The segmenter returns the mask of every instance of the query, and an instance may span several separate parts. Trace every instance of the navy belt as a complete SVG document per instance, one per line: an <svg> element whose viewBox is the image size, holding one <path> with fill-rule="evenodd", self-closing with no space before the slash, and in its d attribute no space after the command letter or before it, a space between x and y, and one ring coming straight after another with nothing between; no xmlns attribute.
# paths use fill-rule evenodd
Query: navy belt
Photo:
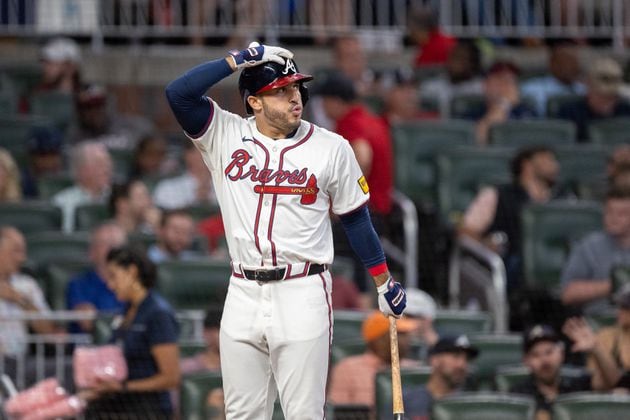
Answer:
<svg viewBox="0 0 630 420"><path fill-rule="evenodd" d="M277 268L271 269L248 270L244 269L242 270L243 276L249 280L261 281L264 282L281 280L285 278L286 268ZM327 266L323 264L311 264L307 272L302 276L309 276L321 273L327 270ZM296 276L291 276L291 278L298 277Z"/></svg>

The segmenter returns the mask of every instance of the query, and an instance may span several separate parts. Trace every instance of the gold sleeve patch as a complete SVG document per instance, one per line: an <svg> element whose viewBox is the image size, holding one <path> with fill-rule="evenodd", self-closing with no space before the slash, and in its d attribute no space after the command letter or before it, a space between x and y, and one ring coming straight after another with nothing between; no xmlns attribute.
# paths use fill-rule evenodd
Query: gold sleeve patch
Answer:
<svg viewBox="0 0 630 420"><path fill-rule="evenodd" d="M369 191L369 187L366 179L365 176L361 176L358 180L358 183L360 187L364 194L367 194Z"/></svg>

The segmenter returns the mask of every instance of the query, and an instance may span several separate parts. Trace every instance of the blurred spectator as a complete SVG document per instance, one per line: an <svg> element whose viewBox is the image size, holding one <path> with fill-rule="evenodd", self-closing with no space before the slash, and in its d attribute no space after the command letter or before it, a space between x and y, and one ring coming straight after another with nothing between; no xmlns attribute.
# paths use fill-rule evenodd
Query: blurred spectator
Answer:
<svg viewBox="0 0 630 420"><path fill-rule="evenodd" d="M220 366L219 339L219 333L222 311L213 307L206 311L206 315L204 319L204 325L203 334L204 342L206 346L205 350L190 357L182 359L180 363L182 374L188 374L196 372L204 372L209 371L220 372Z"/></svg>
<svg viewBox="0 0 630 420"><path fill-rule="evenodd" d="M442 337L429 351L429 361L432 371L429 379L426 385L409 387L405 389L403 393L405 413L411 420L426 420L430 418L433 402L442 398L456 393L464 386L469 370L469 362L478 356L479 350L471 345L465 334L457 337Z"/></svg>
<svg viewBox="0 0 630 420"><path fill-rule="evenodd" d="M501 255L505 264L508 283L508 292L516 291L521 281L522 271L520 215L522 207L529 203L544 203L554 198L555 193L553 188L557 181L559 173L559 164L552 150L543 146L521 149L512 160L510 166L513 182L495 187L483 187L467 209L458 228L460 234L470 236Z"/></svg>
<svg viewBox="0 0 630 420"><path fill-rule="evenodd" d="M363 354L348 357L341 360L333 367L328 394L328 400L334 404L356 404L368 406L374 411L375 405L375 378L378 371L390 368L391 359L389 329L389 320L379 311L372 311L362 324L362 335L368 347ZM409 333L416 328L415 322L405 318L399 318L397 324L401 367L409 367L417 365L417 361L406 358L409 347Z"/></svg>
<svg viewBox="0 0 630 420"><path fill-rule="evenodd" d="M630 295L627 290L618 295L619 299L619 307L616 324L610 327L605 327L596 335L590 326L584 318L569 318L563 327L564 334L573 342L571 351L587 353L587 366L592 373L592 387L596 390L610 390L616 387L622 378L624 370L630 369L630 354L628 345L630 338L629 332L630 328Z"/></svg>
<svg viewBox="0 0 630 420"><path fill-rule="evenodd" d="M172 174L176 169L177 164L173 159L169 159L167 152L167 141L161 136L155 132L142 138L138 143L133 154L129 176L130 179L138 178L145 180L152 180Z"/></svg>
<svg viewBox="0 0 630 420"><path fill-rule="evenodd" d="M136 179L122 184L115 184L112 188L109 200L109 210L110 214L116 223L128 234L138 233L143 234L152 234L157 231L160 221L160 210L153 205L151 196L145 184L140 180Z"/></svg>
<svg viewBox="0 0 630 420"><path fill-rule="evenodd" d="M586 93L586 87L579 81L580 73L580 65L577 53L577 47L572 44L566 43L559 43L551 47L548 65L549 71L548 75L531 79L521 85L521 94L534 100L536 105L538 115L541 117L546 117L547 100L554 95L566 95L577 94L582 95Z"/></svg>
<svg viewBox="0 0 630 420"><path fill-rule="evenodd" d="M484 85L484 93L486 101L485 109L481 110L480 115L475 111L466 117L477 121L476 132L477 143L485 146L488 142L488 133L491 126L500 123L513 119L522 119L536 117L536 111L523 102L519 89L518 80L521 71L512 63L504 61L498 61L491 66L487 73Z"/></svg>
<svg viewBox="0 0 630 420"><path fill-rule="evenodd" d="M607 179L610 185L614 186L615 182L615 178L619 176L630 167L630 144L622 144L615 147L611 154L609 155L606 169L607 175Z"/></svg>
<svg viewBox="0 0 630 420"><path fill-rule="evenodd" d="M333 310L338 309L369 309L369 306L364 305L364 302L361 298L361 294L353 279L348 278L342 275L332 274L332 288L336 291L332 295L332 301L331 303Z"/></svg>
<svg viewBox="0 0 630 420"><path fill-rule="evenodd" d="M86 140L97 141L110 149L121 149L130 150L135 148L139 140L153 131L153 125L149 120L140 117L117 114L108 103L108 94L103 86L93 84L82 87L76 96L75 103L77 114L76 122L69 127L67 137L69 144L75 144Z"/></svg>
<svg viewBox="0 0 630 420"><path fill-rule="evenodd" d="M418 49L414 61L414 66L419 67L445 64L450 52L456 46L457 41L454 37L447 35L441 31L436 14L429 8L422 8L411 11L408 23L408 30L411 40L416 44Z"/></svg>
<svg viewBox="0 0 630 420"><path fill-rule="evenodd" d="M309 1L310 25L312 29L314 42L320 45L324 45L329 38L329 31L331 27L340 30L349 30L353 17L352 2L348 0L323 0L319 1Z"/></svg>
<svg viewBox="0 0 630 420"><path fill-rule="evenodd" d="M42 73L40 81L28 95L29 96L35 93L46 92L58 92L73 95L78 91L81 84L81 52L77 43L73 39L62 37L58 37L50 40L42 47L40 54L40 61ZM30 108L29 97L21 99L19 107L21 112L28 112Z"/></svg>
<svg viewBox="0 0 630 420"><path fill-rule="evenodd" d="M74 146L71 152L71 168L74 181L74 185L59 192L51 198L52 203L62 209L63 217L63 230L70 233L74 230L76 207L83 204L96 203L105 203L109 196L112 179L112 161L109 153L103 144L92 141L85 141Z"/></svg>
<svg viewBox="0 0 630 420"><path fill-rule="evenodd" d="M407 288L407 306L405 310L405 315L417 322L417 329L411 333L412 338L418 338L422 345L429 348L435 345L439 338L438 334L432 325L436 315L436 302L429 294L422 290L414 288Z"/></svg>
<svg viewBox="0 0 630 420"><path fill-rule="evenodd" d="M22 193L20 179L20 171L12 155L5 148L0 148L0 203L5 202L18 202L22 200Z"/></svg>
<svg viewBox="0 0 630 420"><path fill-rule="evenodd" d="M160 226L157 232L157 243L150 246L147 252L149 259L154 263L158 264L164 261L179 260L190 260L199 258L201 255L189 249L193 243L195 231L194 221L191 215L183 210L166 210L162 215Z"/></svg>
<svg viewBox="0 0 630 420"><path fill-rule="evenodd" d="M382 116L389 127L393 124L413 121L439 118L439 113L435 112L422 110L420 106L418 84L416 77L411 69L399 68L381 77L381 83L384 93L384 107Z"/></svg>
<svg viewBox="0 0 630 420"><path fill-rule="evenodd" d="M369 68L364 49L359 38L353 35L345 35L335 39L333 46L333 66L347 77L354 82L355 89L359 97L375 93L374 85L375 83L375 76L373 71Z"/></svg>
<svg viewBox="0 0 630 420"><path fill-rule="evenodd" d="M562 290L561 296L563 304L581 307L584 313L589 314L601 313L607 309L609 296L614 292L610 277L611 269L617 265L630 265L630 190L618 189L610 189L607 194L604 207L603 224L603 230L591 233L579 241L573 248L561 274Z"/></svg>
<svg viewBox="0 0 630 420"><path fill-rule="evenodd" d="M436 98L439 104L440 114L444 119L450 117L450 104L452 99L457 96L464 95L483 95L483 78L481 77L482 67L480 50L474 42L470 41L459 41L457 45L450 51L446 64L446 74L440 75L434 78L428 79L422 82L420 94L424 98Z"/></svg>
<svg viewBox="0 0 630 420"><path fill-rule="evenodd" d="M369 205L374 227L377 233L382 234L387 218L392 208L393 173L392 167L393 161L392 142L389 129L382 119L370 113L365 106L358 102L358 96L351 79L341 73L337 72L325 75L318 86L314 89L322 98L323 109L328 117L336 123L334 131L348 140L365 177L359 180L365 193L370 193ZM355 283L361 292L365 294L367 290L366 279L367 272L362 262L351 249L345 234L336 226L335 232L336 250L338 254L351 258L354 262Z"/></svg>
<svg viewBox="0 0 630 420"><path fill-rule="evenodd" d="M127 240L125 232L117 223L109 222L96 227L91 233L90 244L88 252L89 259L92 265L88 270L70 279L66 289L66 303L68 310L89 312L122 313L125 305L118 300L114 294L106 285L106 256L111 249L119 247L125 244ZM93 323L87 320L70 326L70 332L76 333L92 331Z"/></svg>
<svg viewBox="0 0 630 420"><path fill-rule="evenodd" d="M180 381L179 352L177 343L179 330L174 311L169 304L153 289L156 279L156 269L143 253L129 247L113 248L107 255L107 285L115 294L117 299L126 303L127 307L120 326L114 330L111 342L121 343L128 368L128 378L123 382L103 380L91 391L98 397L90 401L85 414L87 418L138 418L171 419L174 414L169 392L176 389Z"/></svg>
<svg viewBox="0 0 630 420"><path fill-rule="evenodd" d="M217 205L216 195L214 190L210 173L206 167L200 152L196 149L191 141L185 141L185 146L184 155L185 171L182 175L161 180L156 186L153 193L154 204L163 209L176 209L199 204L204 204Z"/></svg>
<svg viewBox="0 0 630 420"><path fill-rule="evenodd" d="M552 406L557 397L562 394L591 390L590 376L572 377L561 375L561 368L564 362L564 346L560 337L550 326L538 324L527 329L523 336L523 362L530 371L530 376L523 381L515 384L509 389L511 393L523 394L534 398L536 402L536 409L535 420L551 419Z"/></svg>
<svg viewBox="0 0 630 420"><path fill-rule="evenodd" d="M22 191L25 198L37 198L39 195L37 182L43 178L62 174L65 170L62 150L63 142L63 138L61 132L54 128L37 127L33 130L29 139L27 161L21 172L22 178Z"/></svg>
<svg viewBox="0 0 630 420"><path fill-rule="evenodd" d="M570 120L576 124L578 141L583 142L589 139L588 127L590 122L601 119L625 116L630 116L630 104L620 98L620 91L623 85L623 75L621 65L612 58L604 57L594 61L589 67L586 96L577 102L568 103L560 107L558 114L559 118Z"/></svg>
<svg viewBox="0 0 630 420"><path fill-rule="evenodd" d="M50 310L43 293L37 281L30 276L21 272L21 267L27 258L26 242L20 231L11 226L0 226L0 314L7 316L18 316L33 312L45 314ZM52 333L58 331L51 321L42 320L26 322L17 320L13 321L3 320L0 332L0 354L11 357L25 354L27 350L28 326L36 333L43 334Z"/></svg>

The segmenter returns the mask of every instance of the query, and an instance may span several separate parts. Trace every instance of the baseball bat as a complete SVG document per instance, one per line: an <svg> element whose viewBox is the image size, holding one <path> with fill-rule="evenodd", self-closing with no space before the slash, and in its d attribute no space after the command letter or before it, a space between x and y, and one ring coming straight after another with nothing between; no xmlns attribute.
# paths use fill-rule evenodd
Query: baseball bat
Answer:
<svg viewBox="0 0 630 420"><path fill-rule="evenodd" d="M397 331L396 318L390 315L389 317L390 327L390 339L391 361L392 382L393 416L394 420L403 420L404 410L401 379Z"/></svg>

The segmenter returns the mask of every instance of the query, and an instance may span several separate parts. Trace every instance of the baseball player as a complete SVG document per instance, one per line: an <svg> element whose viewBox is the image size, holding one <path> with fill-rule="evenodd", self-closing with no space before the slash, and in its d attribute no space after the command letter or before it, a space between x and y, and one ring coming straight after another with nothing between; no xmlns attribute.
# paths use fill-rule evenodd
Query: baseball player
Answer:
<svg viewBox="0 0 630 420"><path fill-rule="evenodd" d="M301 119L308 92L305 82L312 80L311 76L299 72L291 52L282 48L251 43L247 50L230 52L226 57L202 64L188 71L167 86L166 95L177 120L201 153L213 179L224 222L232 270L221 326L220 339L221 366L227 419L270 419L277 393L287 419L324 419L325 390L332 333L331 278L328 268L334 259L329 211L340 216L351 243L373 277L377 287L379 307L384 314L400 317L406 304L406 295L401 285L390 276L379 240L371 224L367 208L369 190L349 143L341 137ZM239 88L247 113L254 116L246 118L227 112L205 94L210 87L240 69Z"/></svg>

